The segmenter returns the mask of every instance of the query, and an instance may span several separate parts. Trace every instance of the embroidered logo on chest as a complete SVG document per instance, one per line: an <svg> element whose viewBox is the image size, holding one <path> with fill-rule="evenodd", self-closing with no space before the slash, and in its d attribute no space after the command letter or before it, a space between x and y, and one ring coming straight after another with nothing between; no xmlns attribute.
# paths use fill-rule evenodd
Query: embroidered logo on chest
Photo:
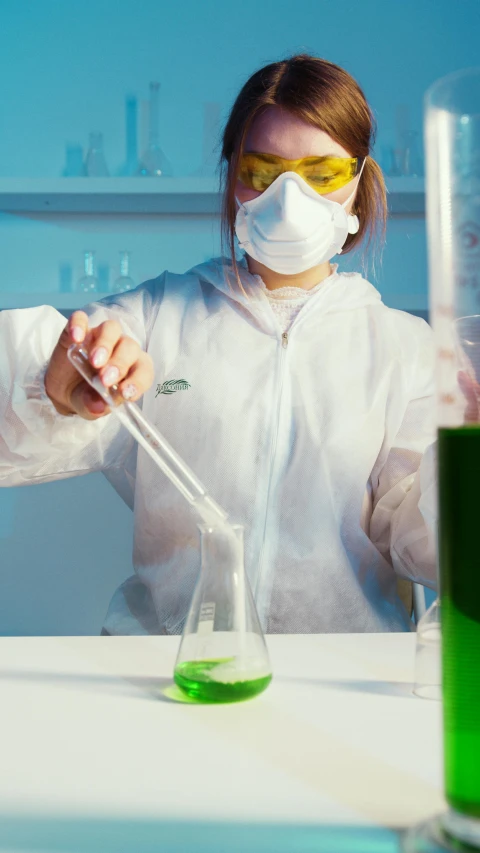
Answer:
<svg viewBox="0 0 480 853"><path fill-rule="evenodd" d="M192 386L184 379L172 379L157 385L156 391L155 398L160 394L171 394L176 392L189 389Z"/></svg>

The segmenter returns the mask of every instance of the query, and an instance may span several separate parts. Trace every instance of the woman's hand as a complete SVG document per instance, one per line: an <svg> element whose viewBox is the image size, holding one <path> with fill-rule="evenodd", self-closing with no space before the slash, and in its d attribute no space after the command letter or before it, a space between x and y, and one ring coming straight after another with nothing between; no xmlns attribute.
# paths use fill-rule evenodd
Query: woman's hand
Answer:
<svg viewBox="0 0 480 853"><path fill-rule="evenodd" d="M58 412L64 415L77 414L88 420L95 420L110 412L110 408L82 377L68 359L67 352L72 343L81 343L88 352L90 363L96 368L105 387L116 384L125 399L138 400L152 384L154 377L153 362L150 356L131 338L123 335L121 325L116 321L106 321L94 328L88 329L88 317L84 311L75 311L71 316L57 343L45 375L45 390Z"/></svg>

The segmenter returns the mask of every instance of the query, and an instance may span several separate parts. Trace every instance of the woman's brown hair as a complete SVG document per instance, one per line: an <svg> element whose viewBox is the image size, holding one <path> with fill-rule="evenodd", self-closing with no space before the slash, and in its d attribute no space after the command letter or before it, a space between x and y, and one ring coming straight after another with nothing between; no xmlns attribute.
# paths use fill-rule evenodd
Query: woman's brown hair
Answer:
<svg viewBox="0 0 480 853"><path fill-rule="evenodd" d="M344 147L352 156L367 157L351 211L359 216L360 226L358 233L348 235L342 254L349 252L359 245L367 233L368 239L363 255L363 266L372 240L383 243L386 229L387 207L385 185L380 167L370 155L375 138L376 122L362 90L352 76L340 67L326 60L306 54L298 54L286 59L266 65L251 76L243 86L232 107L223 132L220 162L220 186L222 194L221 229L222 256L227 242L237 283L243 291L235 255L235 222L236 216L235 191L240 159L251 124L264 108L273 105L281 106L299 118L325 132Z"/></svg>

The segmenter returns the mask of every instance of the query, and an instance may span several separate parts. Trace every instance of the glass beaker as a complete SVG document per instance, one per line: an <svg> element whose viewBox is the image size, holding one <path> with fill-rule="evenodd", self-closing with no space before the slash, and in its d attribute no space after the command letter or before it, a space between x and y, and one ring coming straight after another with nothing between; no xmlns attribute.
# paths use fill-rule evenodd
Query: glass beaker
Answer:
<svg viewBox="0 0 480 853"><path fill-rule="evenodd" d="M423 615L417 624L416 639L415 674L413 691L419 698L441 700L441 634L440 613L441 609L440 600L437 598Z"/></svg>
<svg viewBox="0 0 480 853"><path fill-rule="evenodd" d="M131 252L123 250L120 253L120 274L113 283L111 290L112 293L120 293L134 289L136 285L134 281L130 276L130 262Z"/></svg>
<svg viewBox="0 0 480 853"><path fill-rule="evenodd" d="M411 851L460 850L465 843L469 850L480 850L480 571L478 552L478 492L480 480L480 427L475 399L477 382L474 329L479 311L480 277L480 69L468 69L442 78L427 91L425 102L426 193L430 311L436 343L436 399L438 430L439 526L438 544L440 580L444 766L444 788L450 810L408 833L404 849Z"/></svg>
<svg viewBox="0 0 480 853"><path fill-rule="evenodd" d="M85 165L83 159L83 149L81 145L74 143L66 143L66 159L65 166L62 172L62 176L67 177L77 177L86 175Z"/></svg>
<svg viewBox="0 0 480 853"><path fill-rule="evenodd" d="M137 130L137 98L133 95L127 95L125 101L125 121L126 143L126 153L124 162L118 171L118 175L123 177L134 176L138 171L139 166L138 159Z"/></svg>
<svg viewBox="0 0 480 853"><path fill-rule="evenodd" d="M76 292L87 293L98 292L98 279L95 270L95 251L85 251L84 256L84 275L77 281Z"/></svg>
<svg viewBox="0 0 480 853"><path fill-rule="evenodd" d="M89 138L89 146L86 157L85 166L85 170L88 177L102 177L109 176L108 168L105 159L103 148L103 133L91 132Z"/></svg>
<svg viewBox="0 0 480 853"><path fill-rule="evenodd" d="M243 525L219 525L199 524L201 539L201 567L184 630L174 672L174 679L177 685L192 698L213 702L230 702L250 698L262 692L270 683L272 675L267 648L244 566Z"/></svg>
<svg viewBox="0 0 480 853"><path fill-rule="evenodd" d="M138 174L144 176L172 176L173 172L170 162L159 145L159 95L160 83L151 81L150 86L149 119L149 134L148 145L146 149L143 153L139 167Z"/></svg>

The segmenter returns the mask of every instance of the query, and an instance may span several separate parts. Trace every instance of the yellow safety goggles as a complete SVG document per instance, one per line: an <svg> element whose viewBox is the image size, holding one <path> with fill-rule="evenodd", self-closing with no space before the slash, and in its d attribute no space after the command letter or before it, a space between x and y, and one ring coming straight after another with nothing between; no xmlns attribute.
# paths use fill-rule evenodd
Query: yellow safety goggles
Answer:
<svg viewBox="0 0 480 853"><path fill-rule="evenodd" d="M247 152L241 156L238 177L246 187L261 192L268 188L279 175L288 171L293 171L297 173L319 194L324 194L332 192L346 185L357 175L365 158L361 157L347 158L331 156L313 156L292 160L288 160L276 155Z"/></svg>

